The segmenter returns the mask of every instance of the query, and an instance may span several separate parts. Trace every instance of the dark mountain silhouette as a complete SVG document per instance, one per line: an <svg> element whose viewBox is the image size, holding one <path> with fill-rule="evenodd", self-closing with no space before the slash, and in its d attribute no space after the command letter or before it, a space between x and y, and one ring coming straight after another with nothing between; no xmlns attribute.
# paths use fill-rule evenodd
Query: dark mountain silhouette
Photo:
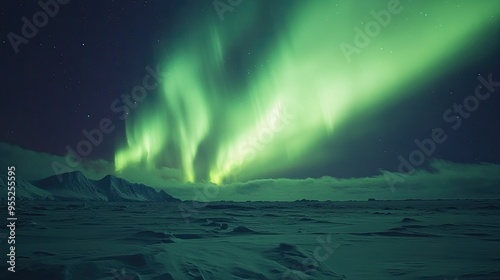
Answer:
<svg viewBox="0 0 500 280"><path fill-rule="evenodd" d="M110 175L108 175L99 180L92 180L88 178L81 172L76 171L68 173L61 174L62 181L55 175L29 183L18 179L16 188L17 194L17 198L35 200L41 199L46 200L64 200L71 201L75 200L84 201L108 201L112 202L119 201L140 201L163 202L175 202L180 200L169 195L163 190L159 191L143 184L132 183L120 178ZM6 178L0 177L0 185L8 186Z"/></svg>

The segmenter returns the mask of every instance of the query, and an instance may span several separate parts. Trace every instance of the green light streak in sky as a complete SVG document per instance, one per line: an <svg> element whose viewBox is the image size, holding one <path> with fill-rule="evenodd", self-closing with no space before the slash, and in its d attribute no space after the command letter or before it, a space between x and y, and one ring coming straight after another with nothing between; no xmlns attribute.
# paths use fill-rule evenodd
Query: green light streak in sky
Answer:
<svg viewBox="0 0 500 280"><path fill-rule="evenodd" d="M280 171L322 159L313 152L322 139L335 136L338 128L349 120L353 115L380 109L407 96L414 88L412 82L424 79L429 80L464 60L460 55L470 41L483 39L482 30L498 22L500 14L500 1L465 1L446 3L442 1L401 1L402 12L392 15L391 21L357 54L352 54L350 64L339 46L343 42L354 45L355 27L364 28L365 24L374 20L369 11L386 9L388 1L296 1L294 12L280 22L279 35L245 67L249 69L244 78L233 73L232 68L247 54L242 52L248 39L247 35L259 21L260 1L247 1L239 7L240 13L231 14L223 23L200 20L196 33L181 43L175 55L165 60L163 70L168 74L163 82L161 99L153 104L142 104L148 108L127 122L127 145L116 152L115 163L117 170L122 170L131 165L145 163L148 168L168 167L181 169L186 181L207 180L219 184L229 180L242 180L256 178L271 171Z"/></svg>

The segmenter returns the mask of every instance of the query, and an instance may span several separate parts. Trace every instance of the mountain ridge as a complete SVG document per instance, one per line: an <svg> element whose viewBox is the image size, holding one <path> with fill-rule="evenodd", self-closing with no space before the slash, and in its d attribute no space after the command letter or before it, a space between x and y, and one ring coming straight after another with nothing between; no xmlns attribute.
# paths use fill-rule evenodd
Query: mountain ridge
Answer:
<svg viewBox="0 0 500 280"><path fill-rule="evenodd" d="M75 171L62 174L50 176L39 180L26 181L16 177L16 199L25 200L86 201L120 202L131 201L154 202L178 202L180 200L168 194L163 190L157 190L154 188L143 184L133 183L121 178L111 175L107 175L98 180L94 180L87 178L81 171ZM7 186L7 177L4 175L0 175L0 186Z"/></svg>

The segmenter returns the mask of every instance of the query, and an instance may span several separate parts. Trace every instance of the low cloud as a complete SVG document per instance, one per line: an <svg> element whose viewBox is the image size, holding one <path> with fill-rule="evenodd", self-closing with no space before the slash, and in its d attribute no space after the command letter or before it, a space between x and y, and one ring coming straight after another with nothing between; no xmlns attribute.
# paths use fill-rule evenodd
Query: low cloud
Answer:
<svg viewBox="0 0 500 280"><path fill-rule="evenodd" d="M303 199L318 200L365 200L369 198L384 199L429 199L448 198L452 199L475 198L500 198L500 165L487 163L471 164L457 163L436 159L431 161L430 168L426 170L417 170L412 175L404 176L397 173L392 173L395 177L403 179L391 188L384 173L370 177L341 179L330 177L299 179L282 178L278 179L260 179L217 186L217 194L213 195L214 184L204 183L181 183L182 174L181 170L167 168L152 170L141 169L137 167L124 170L117 175L114 171L113 163L103 160L84 161L77 170L82 171L88 178L99 179L109 174L117 176L136 183L141 183L165 190L170 194L184 200L232 200L236 201L259 200L286 201ZM0 143L0 165L5 167L14 165L20 177L27 180L35 180L55 175L52 165L53 162L65 163L64 157L27 150L10 144ZM212 190L210 196L202 197L208 189Z"/></svg>

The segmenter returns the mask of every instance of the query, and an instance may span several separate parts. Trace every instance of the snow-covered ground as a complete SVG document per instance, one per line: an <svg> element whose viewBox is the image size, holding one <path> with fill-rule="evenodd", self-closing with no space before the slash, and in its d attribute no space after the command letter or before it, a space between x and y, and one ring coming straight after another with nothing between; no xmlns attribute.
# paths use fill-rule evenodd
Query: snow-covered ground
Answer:
<svg viewBox="0 0 500 280"><path fill-rule="evenodd" d="M118 279L122 280L159 279L357 279L500 279L500 200L471 201L400 201L255 203L211 203L187 213L177 203L133 202L81 202L23 201L19 203L16 233L16 273L7 272L6 264L1 265L0 279ZM3 260L8 247L4 238L0 244Z"/></svg>
<svg viewBox="0 0 500 280"><path fill-rule="evenodd" d="M45 190L39 188L27 181L17 178L16 181L16 198L19 198L23 200L52 200L54 199L53 195L49 192ZM0 188L7 190L8 184L7 176L3 174L0 174ZM5 199L6 192L1 195L0 199Z"/></svg>

